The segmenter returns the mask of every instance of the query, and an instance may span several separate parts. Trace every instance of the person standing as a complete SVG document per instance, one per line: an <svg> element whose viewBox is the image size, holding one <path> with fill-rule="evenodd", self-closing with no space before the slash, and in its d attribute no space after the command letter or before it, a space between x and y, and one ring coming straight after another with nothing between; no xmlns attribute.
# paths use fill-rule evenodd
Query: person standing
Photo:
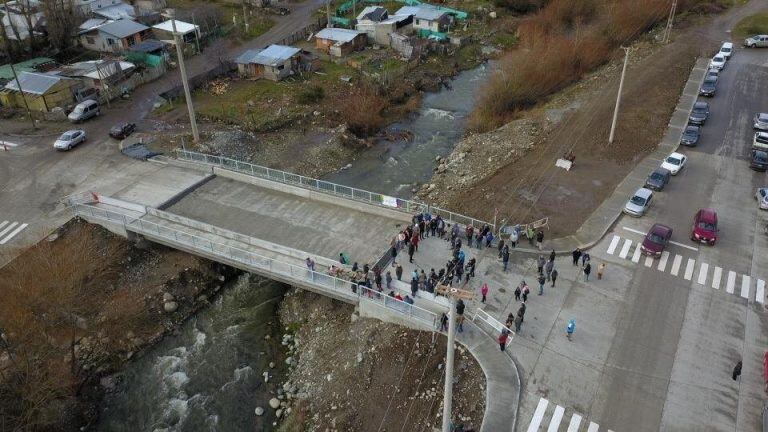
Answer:
<svg viewBox="0 0 768 432"><path fill-rule="evenodd" d="M539 291L538 295L543 295L544 287L546 280L543 274L540 274L538 278L539 286Z"/></svg>
<svg viewBox="0 0 768 432"><path fill-rule="evenodd" d="M396 277L398 281L400 281L402 280L403 270L402 266L399 264L398 265L397 263L395 273L396 271Z"/></svg>
<svg viewBox="0 0 768 432"><path fill-rule="evenodd" d="M552 284L551 287L555 287L556 280L558 275L557 269L553 269L551 275L551 280Z"/></svg>
<svg viewBox="0 0 768 432"><path fill-rule="evenodd" d="M486 247L490 248L492 245L492 244L494 237L492 232L490 231L492 230L488 230L485 236L486 243Z"/></svg>
<svg viewBox="0 0 768 432"><path fill-rule="evenodd" d="M536 234L536 238L537 248L540 250L542 250L543 244L544 234L542 230L539 230Z"/></svg>
<svg viewBox="0 0 768 432"><path fill-rule="evenodd" d="M554 269L554 261L550 260L545 264L545 269L546 279L548 282L551 278L551 274Z"/></svg>
<svg viewBox="0 0 768 432"><path fill-rule="evenodd" d="M520 333L523 320L524 311L523 314L518 313L514 320L515 331L516 333Z"/></svg>
<svg viewBox="0 0 768 432"><path fill-rule="evenodd" d="M588 262L587 262L583 269L583 272L585 276L585 282L587 282L590 274L591 272L591 264Z"/></svg>
<svg viewBox="0 0 768 432"><path fill-rule="evenodd" d="M413 256L415 252L415 244L412 242L410 242L408 248L409 262L412 263L413 263Z"/></svg>
<svg viewBox="0 0 768 432"><path fill-rule="evenodd" d="M554 249L553 249L550 254L549 261L554 262L555 258L556 258L556 254Z"/></svg>
<svg viewBox="0 0 768 432"><path fill-rule="evenodd" d="M510 235L510 239L509 242L511 243L512 247L516 247L517 243L519 239L519 233L517 229L513 229Z"/></svg>
<svg viewBox="0 0 768 432"><path fill-rule="evenodd" d="M517 286L514 292L515 299L516 301L520 301L521 295L521 285Z"/></svg>
<svg viewBox="0 0 768 432"><path fill-rule="evenodd" d="M581 250L578 248L577 248L572 252L573 264L575 267L578 263L578 261L582 254Z"/></svg>
<svg viewBox="0 0 768 432"><path fill-rule="evenodd" d="M586 265L587 262L590 262L591 258L589 254L585 252L584 252L581 257L582 262L582 266Z"/></svg>
<svg viewBox="0 0 768 432"><path fill-rule="evenodd" d="M392 278L391 273L390 271L387 271L385 277L386 289L389 290L391 289Z"/></svg>
<svg viewBox="0 0 768 432"><path fill-rule="evenodd" d="M502 251L502 253L503 271L506 273L509 260L509 249L507 245L505 245Z"/></svg>
<svg viewBox="0 0 768 432"><path fill-rule="evenodd" d="M472 246L473 235L474 231L474 228L471 224L465 228L465 233L467 240L467 247L471 248Z"/></svg>
<svg viewBox="0 0 768 432"><path fill-rule="evenodd" d="M525 284L522 288L522 302L524 305L527 300L530 290L528 286L526 285Z"/></svg>
<svg viewBox="0 0 768 432"><path fill-rule="evenodd" d="M500 347L501 352L505 351L505 347L508 339L508 331L505 327L501 332L499 337L498 340Z"/></svg>
<svg viewBox="0 0 768 432"><path fill-rule="evenodd" d="M339 256L339 262L344 265L348 264L349 262L347 258L343 253L340 253Z"/></svg>
<svg viewBox="0 0 768 432"><path fill-rule="evenodd" d="M518 310L517 315L520 319L521 323L524 322L524 317L526 310L526 304L524 300Z"/></svg>
<svg viewBox="0 0 768 432"><path fill-rule="evenodd" d="M528 227L526 230L526 235L529 241L529 243L532 247L533 246L535 238L535 233L532 227Z"/></svg>
<svg viewBox="0 0 768 432"><path fill-rule="evenodd" d="M600 280L602 279L606 266L606 264L605 263L601 263L598 267L597 275L597 279Z"/></svg>
<svg viewBox="0 0 768 432"><path fill-rule="evenodd" d="M411 292L413 297L416 297L416 294L418 290L418 279L416 278L412 278L411 283Z"/></svg>
<svg viewBox="0 0 768 432"><path fill-rule="evenodd" d="M440 323L441 321L441 331L446 332L448 331L448 327L449 319L446 313L444 311L441 316Z"/></svg>
<svg viewBox="0 0 768 432"><path fill-rule="evenodd" d="M486 300L489 288L488 287L487 283L483 283L482 287L481 288L481 293L482 297L481 301L482 303L486 303Z"/></svg>
<svg viewBox="0 0 768 432"><path fill-rule="evenodd" d="M567 325L566 331L566 335L569 341L573 340L572 339L572 336L575 331L576 324L574 319L570 319Z"/></svg>
<svg viewBox="0 0 768 432"><path fill-rule="evenodd" d="M418 251L418 247L421 239L420 235L416 233L412 236L411 240L411 244L412 243L416 251Z"/></svg>
<svg viewBox="0 0 768 432"><path fill-rule="evenodd" d="M457 327L459 332L463 332L464 313L465 309L465 305L462 299L459 299L456 305L457 323Z"/></svg>
<svg viewBox="0 0 768 432"><path fill-rule="evenodd" d="M740 375L741 375L742 369L742 362L743 361L739 360L734 368L732 375L732 380L737 380Z"/></svg>
<svg viewBox="0 0 768 432"><path fill-rule="evenodd" d="M546 261L543 255L539 255L538 258L537 264L538 274L541 275L543 274L543 269Z"/></svg>
<svg viewBox="0 0 768 432"><path fill-rule="evenodd" d="M498 250L498 258L500 259L502 255L502 250L505 245L505 243L503 239L500 239L497 246Z"/></svg>
<svg viewBox="0 0 768 432"><path fill-rule="evenodd" d="M315 261L313 260L309 257L307 257L305 261L306 263L307 268L312 272L316 271L315 270Z"/></svg>

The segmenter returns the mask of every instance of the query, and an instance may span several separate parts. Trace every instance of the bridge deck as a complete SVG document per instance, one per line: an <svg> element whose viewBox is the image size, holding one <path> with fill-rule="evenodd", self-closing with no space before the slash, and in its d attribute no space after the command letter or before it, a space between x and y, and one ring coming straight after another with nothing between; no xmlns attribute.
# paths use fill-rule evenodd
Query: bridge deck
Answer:
<svg viewBox="0 0 768 432"><path fill-rule="evenodd" d="M398 220L337 206L220 177L217 177L193 191L167 210L173 213L208 223L236 232L335 260L342 251L348 254L353 261L373 263L387 250L391 239L403 222Z"/></svg>

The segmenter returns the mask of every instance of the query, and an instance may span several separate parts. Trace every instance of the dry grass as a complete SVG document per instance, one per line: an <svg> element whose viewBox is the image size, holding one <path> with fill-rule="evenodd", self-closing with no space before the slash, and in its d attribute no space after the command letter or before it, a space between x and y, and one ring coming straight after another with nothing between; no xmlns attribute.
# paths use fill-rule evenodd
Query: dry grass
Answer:
<svg viewBox="0 0 768 432"><path fill-rule="evenodd" d="M470 117L470 128L476 131L491 130L512 119L518 111L529 108L550 95L577 81L586 73L607 62L620 46L628 43L666 17L670 3L665 0L552 0L536 14L520 23L518 30L520 48L508 54L501 60L499 68L483 89L476 109ZM679 10L683 11L713 2L690 0L682 4Z"/></svg>
<svg viewBox="0 0 768 432"><path fill-rule="evenodd" d="M383 114L384 108L388 106L388 101L380 95L376 87L370 84L361 81L361 84L350 90L347 101L341 108L340 113L342 118L347 124L350 131L358 136L367 136L375 133L384 125L385 121Z"/></svg>

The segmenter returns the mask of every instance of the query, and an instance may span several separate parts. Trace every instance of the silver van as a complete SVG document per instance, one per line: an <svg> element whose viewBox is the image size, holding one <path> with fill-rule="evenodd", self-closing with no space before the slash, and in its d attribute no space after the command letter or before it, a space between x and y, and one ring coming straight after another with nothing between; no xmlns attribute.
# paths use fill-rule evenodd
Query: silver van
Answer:
<svg viewBox="0 0 768 432"><path fill-rule="evenodd" d="M72 112L68 115L68 119L73 123L81 122L96 116L100 115L100 109L98 103L94 100L86 100L76 105Z"/></svg>

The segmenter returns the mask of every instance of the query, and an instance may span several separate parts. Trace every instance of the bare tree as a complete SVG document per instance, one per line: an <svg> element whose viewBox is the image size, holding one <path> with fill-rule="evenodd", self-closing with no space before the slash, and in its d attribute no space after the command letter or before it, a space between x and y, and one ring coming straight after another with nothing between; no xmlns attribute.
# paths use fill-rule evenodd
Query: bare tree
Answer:
<svg viewBox="0 0 768 432"><path fill-rule="evenodd" d="M81 17L80 13L71 0L42 0L42 9L47 19L46 24L48 39L52 47L58 50L62 50L67 48L71 45L73 37L75 36L78 24Z"/></svg>

